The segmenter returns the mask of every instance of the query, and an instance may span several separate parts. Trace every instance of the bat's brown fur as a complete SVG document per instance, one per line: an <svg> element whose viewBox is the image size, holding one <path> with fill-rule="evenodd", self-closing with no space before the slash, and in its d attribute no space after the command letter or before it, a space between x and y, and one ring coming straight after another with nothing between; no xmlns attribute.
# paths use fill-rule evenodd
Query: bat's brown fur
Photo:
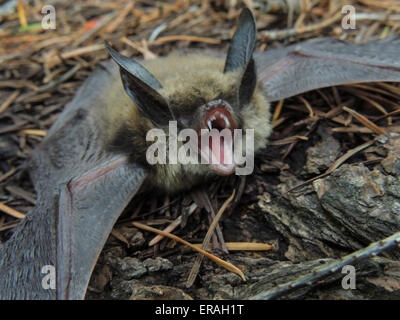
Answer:
<svg viewBox="0 0 400 320"><path fill-rule="evenodd" d="M233 72L223 73L224 59L191 53L186 55L178 54L173 54L167 57L144 62L143 65L159 80L163 87L159 92L165 99L177 119L183 116L190 117L194 122L194 126L199 125L203 115L199 107L205 103L220 98L227 100L234 99L240 82L240 72ZM150 169L149 181L151 185L161 188L170 192L186 189L215 175L208 165L200 164L196 165L192 164L183 165L179 164L170 164L149 166L145 158L147 147L153 143L145 140L148 130L155 128L154 124L141 113L124 91L121 80L116 84L120 96L114 103L108 104L107 117L107 145L117 151L127 152L132 160ZM232 114L241 129L254 129L254 146L256 152L265 146L271 131L269 104L261 89L257 86L250 104L242 106L240 114ZM168 134L168 128L163 128L166 134Z"/></svg>

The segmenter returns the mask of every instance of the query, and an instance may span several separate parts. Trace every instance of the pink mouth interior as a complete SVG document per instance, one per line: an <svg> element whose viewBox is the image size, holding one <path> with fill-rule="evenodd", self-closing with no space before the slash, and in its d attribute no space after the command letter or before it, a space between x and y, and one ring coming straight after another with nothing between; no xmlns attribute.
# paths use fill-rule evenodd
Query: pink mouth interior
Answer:
<svg viewBox="0 0 400 320"><path fill-rule="evenodd" d="M205 119L205 127L208 129L215 129L219 131L211 130L211 133L209 137L209 142L208 146L202 146L209 149L209 153L211 156L211 166L219 175L228 175L232 173L235 167L233 159L233 137L232 135L234 127L234 122L228 110L224 106L219 106L207 112ZM231 130L228 138L217 133L225 129Z"/></svg>

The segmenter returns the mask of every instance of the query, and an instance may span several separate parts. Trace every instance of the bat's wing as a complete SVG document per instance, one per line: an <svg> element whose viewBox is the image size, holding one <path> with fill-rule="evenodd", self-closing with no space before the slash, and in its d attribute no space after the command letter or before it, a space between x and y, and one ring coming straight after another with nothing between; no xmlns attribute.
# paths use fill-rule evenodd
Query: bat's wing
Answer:
<svg viewBox="0 0 400 320"><path fill-rule="evenodd" d="M370 42L363 44L346 43L330 38L323 38L303 42L281 49L275 49L255 54L257 69L257 76L270 101L275 101L286 98L308 91L320 88L351 83L388 81L400 82L400 39L392 38Z"/></svg>
<svg viewBox="0 0 400 320"><path fill-rule="evenodd" d="M145 176L143 169L135 165L128 165L124 157L115 157L101 163L92 169L78 176L62 187L60 194L58 206L57 237L57 254L56 258L57 272L57 299L83 299L93 268L115 222L131 199L139 190Z"/></svg>
<svg viewBox="0 0 400 320"><path fill-rule="evenodd" d="M129 163L125 157L106 152L102 143L102 128L99 122L98 110L109 100L110 93L108 88L121 79L115 64L106 63L103 69L99 69L86 81L70 104L64 110L52 127L44 140L32 155L32 167L31 174L38 196L37 205L9 240L0 249L0 298L23 299L80 299L84 298L88 282L98 256L116 220L129 202L138 191L146 175L145 170L133 163ZM48 266L55 267L56 288L49 286L50 279L45 277L49 271Z"/></svg>

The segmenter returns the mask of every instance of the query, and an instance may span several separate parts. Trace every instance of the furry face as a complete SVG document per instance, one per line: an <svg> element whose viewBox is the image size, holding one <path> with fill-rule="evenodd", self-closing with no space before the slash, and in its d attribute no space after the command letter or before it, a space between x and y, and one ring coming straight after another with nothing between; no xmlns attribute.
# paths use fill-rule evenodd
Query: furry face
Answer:
<svg viewBox="0 0 400 320"><path fill-rule="evenodd" d="M153 142L145 140L148 131L155 128L163 130L168 141L168 121L176 121L179 129L192 129L199 133L203 130L215 129L219 131L226 129L233 133L233 129L254 129L254 152L266 145L271 130L269 104L257 85L256 72L252 54L255 43L255 23L250 12L246 11L241 16L226 59L196 54L172 54L167 57L144 62L143 65L119 54L108 46L108 51L120 67L121 77L125 93L121 90L121 95L125 94L123 106L113 106L116 110L110 110L110 132L109 146L112 150L127 153L132 160L149 169L150 175L149 183L171 192L189 188L196 184L216 175L226 175L234 173L235 163L229 165L225 159L233 159L232 143L226 139L221 141L222 147L212 145L199 147L199 153L210 152L217 160L217 164L157 164L150 166L146 160L146 151ZM245 145L245 134L241 144Z"/></svg>

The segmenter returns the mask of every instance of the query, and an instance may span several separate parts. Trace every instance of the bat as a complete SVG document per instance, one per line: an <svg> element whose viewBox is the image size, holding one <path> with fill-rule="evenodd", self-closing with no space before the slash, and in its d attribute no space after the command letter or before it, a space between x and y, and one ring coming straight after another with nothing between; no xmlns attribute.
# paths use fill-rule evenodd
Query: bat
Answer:
<svg viewBox="0 0 400 320"><path fill-rule="evenodd" d="M254 152L264 148L271 132L270 115L270 103L318 88L357 82L386 81L400 82L399 40L394 38L363 44L350 44L327 38L312 40L282 48L255 53L256 27L253 15L249 9L243 9L226 57L208 56L198 53L179 54L174 53L166 57L140 63L120 54L107 44L107 49L113 61L104 62L84 83L53 125L45 138L32 154L29 164L31 176L38 197L37 204L11 236L0 248L0 299L84 299L90 276L100 252L116 220L128 204L138 193L156 188L168 192L179 192L214 177L232 174L236 164L229 164L227 159L232 159L230 139L222 140L222 147L215 148L213 144L197 146L200 153L207 151L217 162L208 165L194 164L149 164L145 155L150 143L146 138L147 132L156 129L165 131L171 121L175 121L179 129L231 131L238 129L254 129Z"/></svg>

